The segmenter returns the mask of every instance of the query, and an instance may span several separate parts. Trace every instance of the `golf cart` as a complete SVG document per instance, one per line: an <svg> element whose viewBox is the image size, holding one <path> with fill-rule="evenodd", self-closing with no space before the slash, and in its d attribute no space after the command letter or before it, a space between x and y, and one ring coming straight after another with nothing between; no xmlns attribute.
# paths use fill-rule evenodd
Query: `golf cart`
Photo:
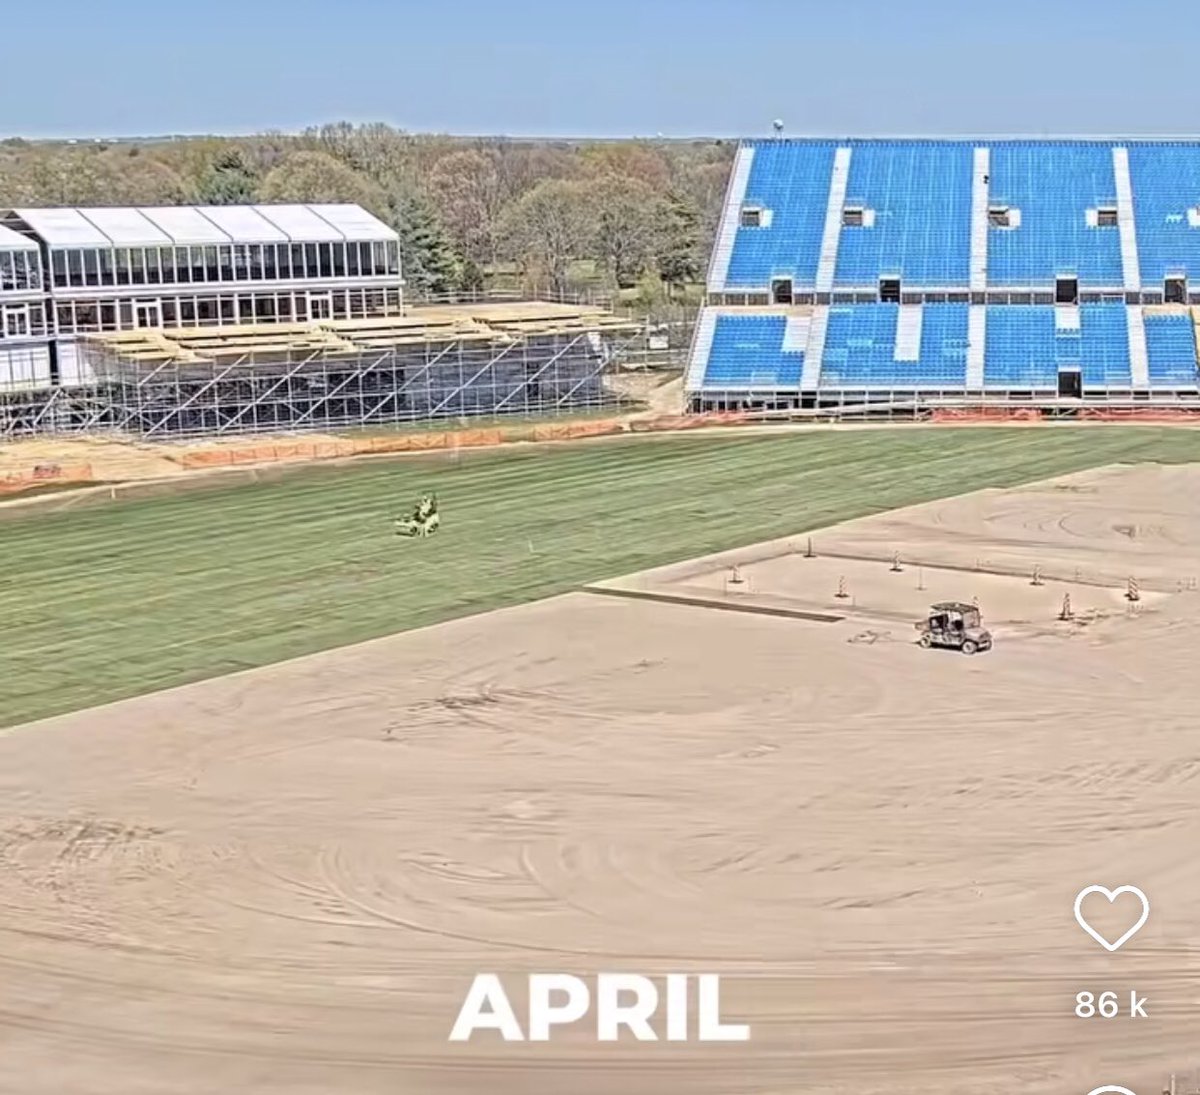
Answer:
<svg viewBox="0 0 1200 1095"><path fill-rule="evenodd" d="M980 611L976 605L956 602L945 602L933 605L927 618L915 625L920 632L919 643L923 648L940 647L960 650L967 655L992 648L992 637L990 632L982 626Z"/></svg>

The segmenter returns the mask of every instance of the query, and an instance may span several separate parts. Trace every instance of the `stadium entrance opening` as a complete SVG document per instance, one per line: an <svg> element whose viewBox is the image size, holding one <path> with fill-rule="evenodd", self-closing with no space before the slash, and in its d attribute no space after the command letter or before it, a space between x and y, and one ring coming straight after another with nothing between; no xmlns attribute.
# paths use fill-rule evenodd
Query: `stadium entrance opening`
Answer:
<svg viewBox="0 0 1200 1095"><path fill-rule="evenodd" d="M1078 399L1082 397L1082 388L1081 371L1078 366L1067 366L1059 368L1058 377L1058 394L1060 398Z"/></svg>
<svg viewBox="0 0 1200 1095"><path fill-rule="evenodd" d="M793 283L791 278L774 278L771 283L772 302L776 304L789 305L793 303Z"/></svg>
<svg viewBox="0 0 1200 1095"><path fill-rule="evenodd" d="M1164 279L1164 302L1170 304L1187 304L1187 281L1185 275L1170 275Z"/></svg>
<svg viewBox="0 0 1200 1095"><path fill-rule="evenodd" d="M879 298L880 302L899 303L901 298L901 282L899 278L881 277L879 283Z"/></svg>
<svg viewBox="0 0 1200 1095"><path fill-rule="evenodd" d="M1068 304L1073 305L1078 303L1079 296L1078 289L1078 278L1071 276L1061 276L1056 279L1055 300L1056 304Z"/></svg>

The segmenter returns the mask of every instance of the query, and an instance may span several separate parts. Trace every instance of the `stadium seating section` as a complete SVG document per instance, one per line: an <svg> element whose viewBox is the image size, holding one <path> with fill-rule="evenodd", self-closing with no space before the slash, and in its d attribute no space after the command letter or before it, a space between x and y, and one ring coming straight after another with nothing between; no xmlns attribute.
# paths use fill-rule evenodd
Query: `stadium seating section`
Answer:
<svg viewBox="0 0 1200 1095"><path fill-rule="evenodd" d="M690 392L849 392L854 390L1063 394L1064 377L1077 373L1082 396L1141 391L1199 395L1193 291L1200 295L1200 141L774 140L747 141L739 148L709 270L710 303L687 380Z"/></svg>

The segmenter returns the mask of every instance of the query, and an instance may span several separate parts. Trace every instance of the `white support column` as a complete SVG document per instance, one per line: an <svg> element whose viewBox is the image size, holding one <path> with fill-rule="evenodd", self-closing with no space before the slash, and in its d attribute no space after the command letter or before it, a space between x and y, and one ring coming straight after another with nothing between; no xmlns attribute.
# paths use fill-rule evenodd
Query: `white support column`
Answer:
<svg viewBox="0 0 1200 1095"><path fill-rule="evenodd" d="M1114 147L1112 152L1117 201L1117 216L1123 272L1124 287L1126 291L1140 291L1141 284L1131 180L1127 147Z"/></svg>
<svg viewBox="0 0 1200 1095"><path fill-rule="evenodd" d="M816 292L821 293L831 293L835 274L837 255L842 225L842 214L846 196L852 149L848 147L840 147L836 150L832 168L829 194L816 279Z"/></svg>
<svg viewBox="0 0 1200 1095"><path fill-rule="evenodd" d="M741 213L753 161L754 147L742 144L738 149L732 169L717 238L713 253L708 276L708 289L711 293L724 291L733 250L740 223Z"/></svg>
<svg viewBox="0 0 1200 1095"><path fill-rule="evenodd" d="M819 383L827 331L829 307L822 305L814 306L810 324L808 344L803 367L800 386L802 391L813 391L818 387Z"/></svg>
<svg viewBox="0 0 1200 1095"><path fill-rule="evenodd" d="M1143 313L1141 307L1136 305L1128 305L1127 310L1127 326L1132 385L1136 388L1148 388L1150 384L1148 365L1148 355Z"/></svg>
<svg viewBox="0 0 1200 1095"><path fill-rule="evenodd" d="M970 248L970 288L972 292L982 292L986 289L987 275L989 183L990 161L990 150L986 147L976 147L974 151Z"/></svg>
<svg viewBox="0 0 1200 1095"><path fill-rule="evenodd" d="M685 392L691 393L701 389L710 356L718 312L712 308L703 308L695 329L685 384Z"/></svg>
<svg viewBox="0 0 1200 1095"><path fill-rule="evenodd" d="M966 386L968 390L981 390L984 385L984 375L986 336L986 319L987 309L985 305L971 305L968 314L968 343L966 377Z"/></svg>

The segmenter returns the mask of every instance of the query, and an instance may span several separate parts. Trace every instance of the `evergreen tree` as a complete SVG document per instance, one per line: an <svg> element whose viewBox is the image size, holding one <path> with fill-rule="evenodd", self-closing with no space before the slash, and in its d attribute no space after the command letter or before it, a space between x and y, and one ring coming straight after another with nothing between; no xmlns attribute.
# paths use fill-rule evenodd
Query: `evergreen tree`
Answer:
<svg viewBox="0 0 1200 1095"><path fill-rule="evenodd" d="M400 193L393 196L389 204L391 212L390 219L399 236L402 270L407 289L416 295L447 293L459 285L459 261L437 217L423 199L415 194Z"/></svg>
<svg viewBox="0 0 1200 1095"><path fill-rule="evenodd" d="M699 254L698 212L690 202L678 194L671 194L665 205L662 230L659 237L656 258L660 276L670 291L698 281L701 276L701 264Z"/></svg>
<svg viewBox="0 0 1200 1095"><path fill-rule="evenodd" d="M257 179L238 148L228 148L219 153L197 183L197 199L200 204L218 205L249 204L254 202L257 188Z"/></svg>

